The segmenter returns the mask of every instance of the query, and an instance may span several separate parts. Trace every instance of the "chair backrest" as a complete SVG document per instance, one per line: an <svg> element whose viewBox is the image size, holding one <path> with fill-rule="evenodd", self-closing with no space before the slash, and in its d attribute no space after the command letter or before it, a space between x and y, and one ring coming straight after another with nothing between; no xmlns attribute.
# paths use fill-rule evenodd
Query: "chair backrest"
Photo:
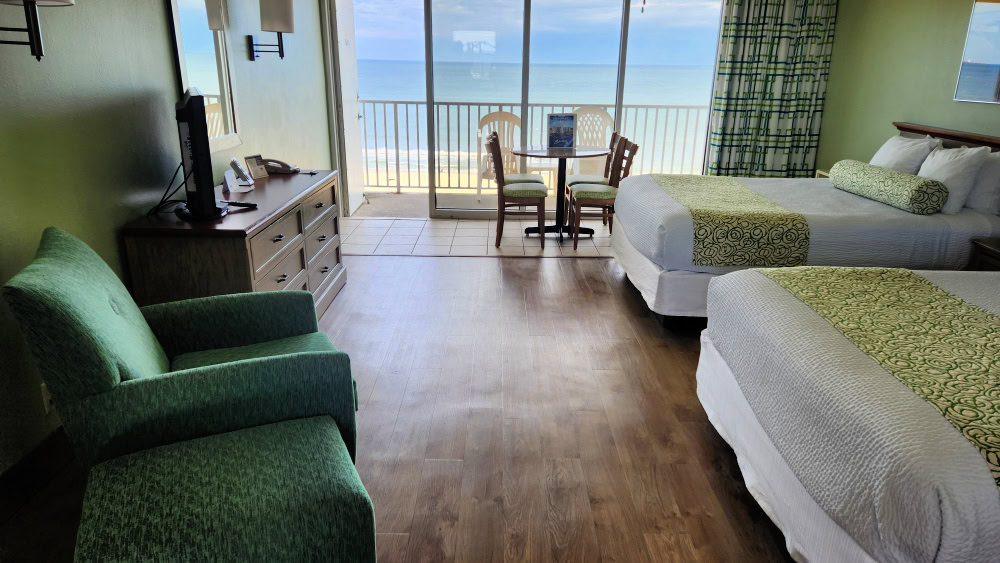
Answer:
<svg viewBox="0 0 1000 563"><path fill-rule="evenodd" d="M620 137L616 147L613 153L613 158L611 168L609 172L608 180L611 187L618 188L622 177L622 173L624 166L625 153L630 143L626 138Z"/></svg>
<svg viewBox="0 0 1000 563"><path fill-rule="evenodd" d="M486 146L487 148L487 155L489 156L494 176L498 189L502 188L505 183L505 171L503 166L501 165L502 159L500 143L498 133L494 131L488 135Z"/></svg>
<svg viewBox="0 0 1000 563"><path fill-rule="evenodd" d="M586 105L578 108L573 111L576 117L576 145L582 147L601 147L605 145L608 133L614 129L614 120L603 107L592 105Z"/></svg>
<svg viewBox="0 0 1000 563"><path fill-rule="evenodd" d="M621 178L623 179L629 176L634 159L639 149L639 145L621 137L625 142L625 152L621 172Z"/></svg>
<svg viewBox="0 0 1000 563"><path fill-rule="evenodd" d="M121 281L97 254L81 241L63 231L50 227L44 231L35 259L3 287L3 295L19 324L41 374L57 405L107 391L122 381L169 372L169 362L164 351Z"/></svg>
<svg viewBox="0 0 1000 563"><path fill-rule="evenodd" d="M511 153L511 149L519 142L519 132L521 125L521 120L517 115L506 111L497 111L486 114L480 119L477 132L478 146L483 147L483 130L488 131L487 135L496 134L499 142L504 170L509 173L516 173L518 169L518 159ZM489 151L485 151L485 162L481 161L480 168L485 178L495 178L492 162L492 157Z"/></svg>
<svg viewBox="0 0 1000 563"><path fill-rule="evenodd" d="M614 129L614 121L605 109L599 106L588 105L580 107L573 111L576 116L576 147L601 147L606 146L608 133ZM603 172L599 159L576 159L573 164L575 173L599 175Z"/></svg>
<svg viewBox="0 0 1000 563"><path fill-rule="evenodd" d="M504 203L503 187L505 184L505 176L503 166L496 163L502 162L501 152L497 132L492 132L488 137L486 144L487 155L489 156L492 163L492 169L497 185L498 205L502 210Z"/></svg>
<svg viewBox="0 0 1000 563"><path fill-rule="evenodd" d="M604 177L608 178L609 176L614 154L618 140L621 138L617 131L613 131L611 137L610 141L609 146L610 151L607 156L604 171Z"/></svg>

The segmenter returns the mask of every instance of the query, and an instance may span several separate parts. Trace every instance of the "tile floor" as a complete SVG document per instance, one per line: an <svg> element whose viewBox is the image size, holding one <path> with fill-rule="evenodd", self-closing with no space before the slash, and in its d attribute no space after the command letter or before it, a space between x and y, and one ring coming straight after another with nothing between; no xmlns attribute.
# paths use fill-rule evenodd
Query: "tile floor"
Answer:
<svg viewBox="0 0 1000 563"><path fill-rule="evenodd" d="M595 229L594 238L581 236L578 249L574 250L571 239L566 236L561 244L556 234L547 235L545 249L540 248L540 240L536 235L524 236L523 229L538 223L514 218L506 220L504 234L499 248L495 247L496 220L363 218L341 218L342 252L348 255L500 256L585 257L610 257L610 232L599 219L583 221L582 225Z"/></svg>

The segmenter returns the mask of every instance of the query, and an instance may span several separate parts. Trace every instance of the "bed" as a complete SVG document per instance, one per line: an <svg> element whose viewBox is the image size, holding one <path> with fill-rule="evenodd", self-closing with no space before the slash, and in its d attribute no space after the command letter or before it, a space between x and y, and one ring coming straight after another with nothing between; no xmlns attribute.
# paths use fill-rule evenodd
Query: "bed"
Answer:
<svg viewBox="0 0 1000 563"><path fill-rule="evenodd" d="M785 536L789 552L798 561L996 561L1000 550L1000 475L995 454L984 453L968 436L982 442L986 433L972 424L999 426L1000 326L1000 273L838 268L784 268L775 270L745 270L713 279L709 287L707 323L697 373L697 394L712 424L735 451L748 489ZM839 284L849 270L904 276L935 296L924 300L922 290L891 291L914 303L888 311L902 311L906 319L938 319L938 302L956 307L986 331L975 336L987 352L967 352L969 362L985 357L987 368L977 364L963 367L976 377L940 384L958 393L967 380L971 397L939 411L929 386L895 376L903 368L886 349L858 346L847 309L836 309L831 318L809 300L829 289L835 295L872 293L864 285ZM780 270L789 279L805 269L837 274L798 293L764 273ZM874 306L859 314L873 322L867 330L903 336L890 346L907 346L908 333ZM913 359L907 370L934 369L939 358L936 353ZM966 412L966 404L974 404L978 418ZM954 416L965 416L960 425L953 423Z"/></svg>
<svg viewBox="0 0 1000 563"><path fill-rule="evenodd" d="M736 182L764 198L800 215L809 225L808 265L855 266L882 266L940 270L965 268L970 258L972 238L1000 235L1000 216L964 208L956 214L919 215L834 188L829 179L737 178ZM705 316L708 283L714 277L749 266L698 266L692 259L693 229L692 216L687 207L667 194L651 175L639 175L623 179L615 205L614 229L610 238L613 255L654 312L670 316ZM930 134L943 140L946 146L963 145L990 146L1000 151L1000 139L896 122L901 134L908 136Z"/></svg>

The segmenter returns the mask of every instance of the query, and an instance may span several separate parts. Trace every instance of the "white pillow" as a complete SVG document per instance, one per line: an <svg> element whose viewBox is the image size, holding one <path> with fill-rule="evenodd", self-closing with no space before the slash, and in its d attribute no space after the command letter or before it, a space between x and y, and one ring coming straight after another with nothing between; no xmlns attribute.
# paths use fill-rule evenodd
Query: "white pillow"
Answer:
<svg viewBox="0 0 1000 563"><path fill-rule="evenodd" d="M1000 214L1000 152L992 152L987 158L977 174L972 190L966 202L965 206L972 209L993 214Z"/></svg>
<svg viewBox="0 0 1000 563"><path fill-rule="evenodd" d="M940 181L948 190L949 196L941 213L952 214L959 212L968 198L978 173L990 152L989 147L981 147L973 148L961 147L952 149L938 148L931 152L924 161L917 175L922 177Z"/></svg>
<svg viewBox="0 0 1000 563"><path fill-rule="evenodd" d="M916 175L922 163L931 151L941 146L942 142L929 136L922 138L913 138L896 136L889 139L875 154L869 164Z"/></svg>

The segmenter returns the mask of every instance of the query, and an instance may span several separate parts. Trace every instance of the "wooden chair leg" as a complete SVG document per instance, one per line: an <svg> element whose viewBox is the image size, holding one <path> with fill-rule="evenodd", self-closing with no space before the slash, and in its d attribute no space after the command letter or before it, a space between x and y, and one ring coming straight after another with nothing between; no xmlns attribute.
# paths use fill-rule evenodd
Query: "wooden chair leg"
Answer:
<svg viewBox="0 0 1000 563"><path fill-rule="evenodd" d="M606 211L607 217L607 224L609 229L609 233L613 233L613 223L614 211L613 207L609 207Z"/></svg>
<svg viewBox="0 0 1000 563"><path fill-rule="evenodd" d="M574 250L577 250L578 244L582 211L581 209L582 207L579 201L576 201L574 208L573 239L573 246Z"/></svg>
<svg viewBox="0 0 1000 563"><path fill-rule="evenodd" d="M608 215L607 208L602 209L602 224L607 225L608 225Z"/></svg>
<svg viewBox="0 0 1000 563"><path fill-rule="evenodd" d="M545 202L544 197L538 204L538 225L540 241L541 248L544 249L545 241Z"/></svg>
<svg viewBox="0 0 1000 563"><path fill-rule="evenodd" d="M504 221L504 209L501 203L498 207L498 215L496 237L496 248L500 248L501 239L503 231Z"/></svg>
<svg viewBox="0 0 1000 563"><path fill-rule="evenodd" d="M574 223L574 203L572 198L568 196L566 205L567 209L565 213L566 219L566 224L571 230Z"/></svg>

